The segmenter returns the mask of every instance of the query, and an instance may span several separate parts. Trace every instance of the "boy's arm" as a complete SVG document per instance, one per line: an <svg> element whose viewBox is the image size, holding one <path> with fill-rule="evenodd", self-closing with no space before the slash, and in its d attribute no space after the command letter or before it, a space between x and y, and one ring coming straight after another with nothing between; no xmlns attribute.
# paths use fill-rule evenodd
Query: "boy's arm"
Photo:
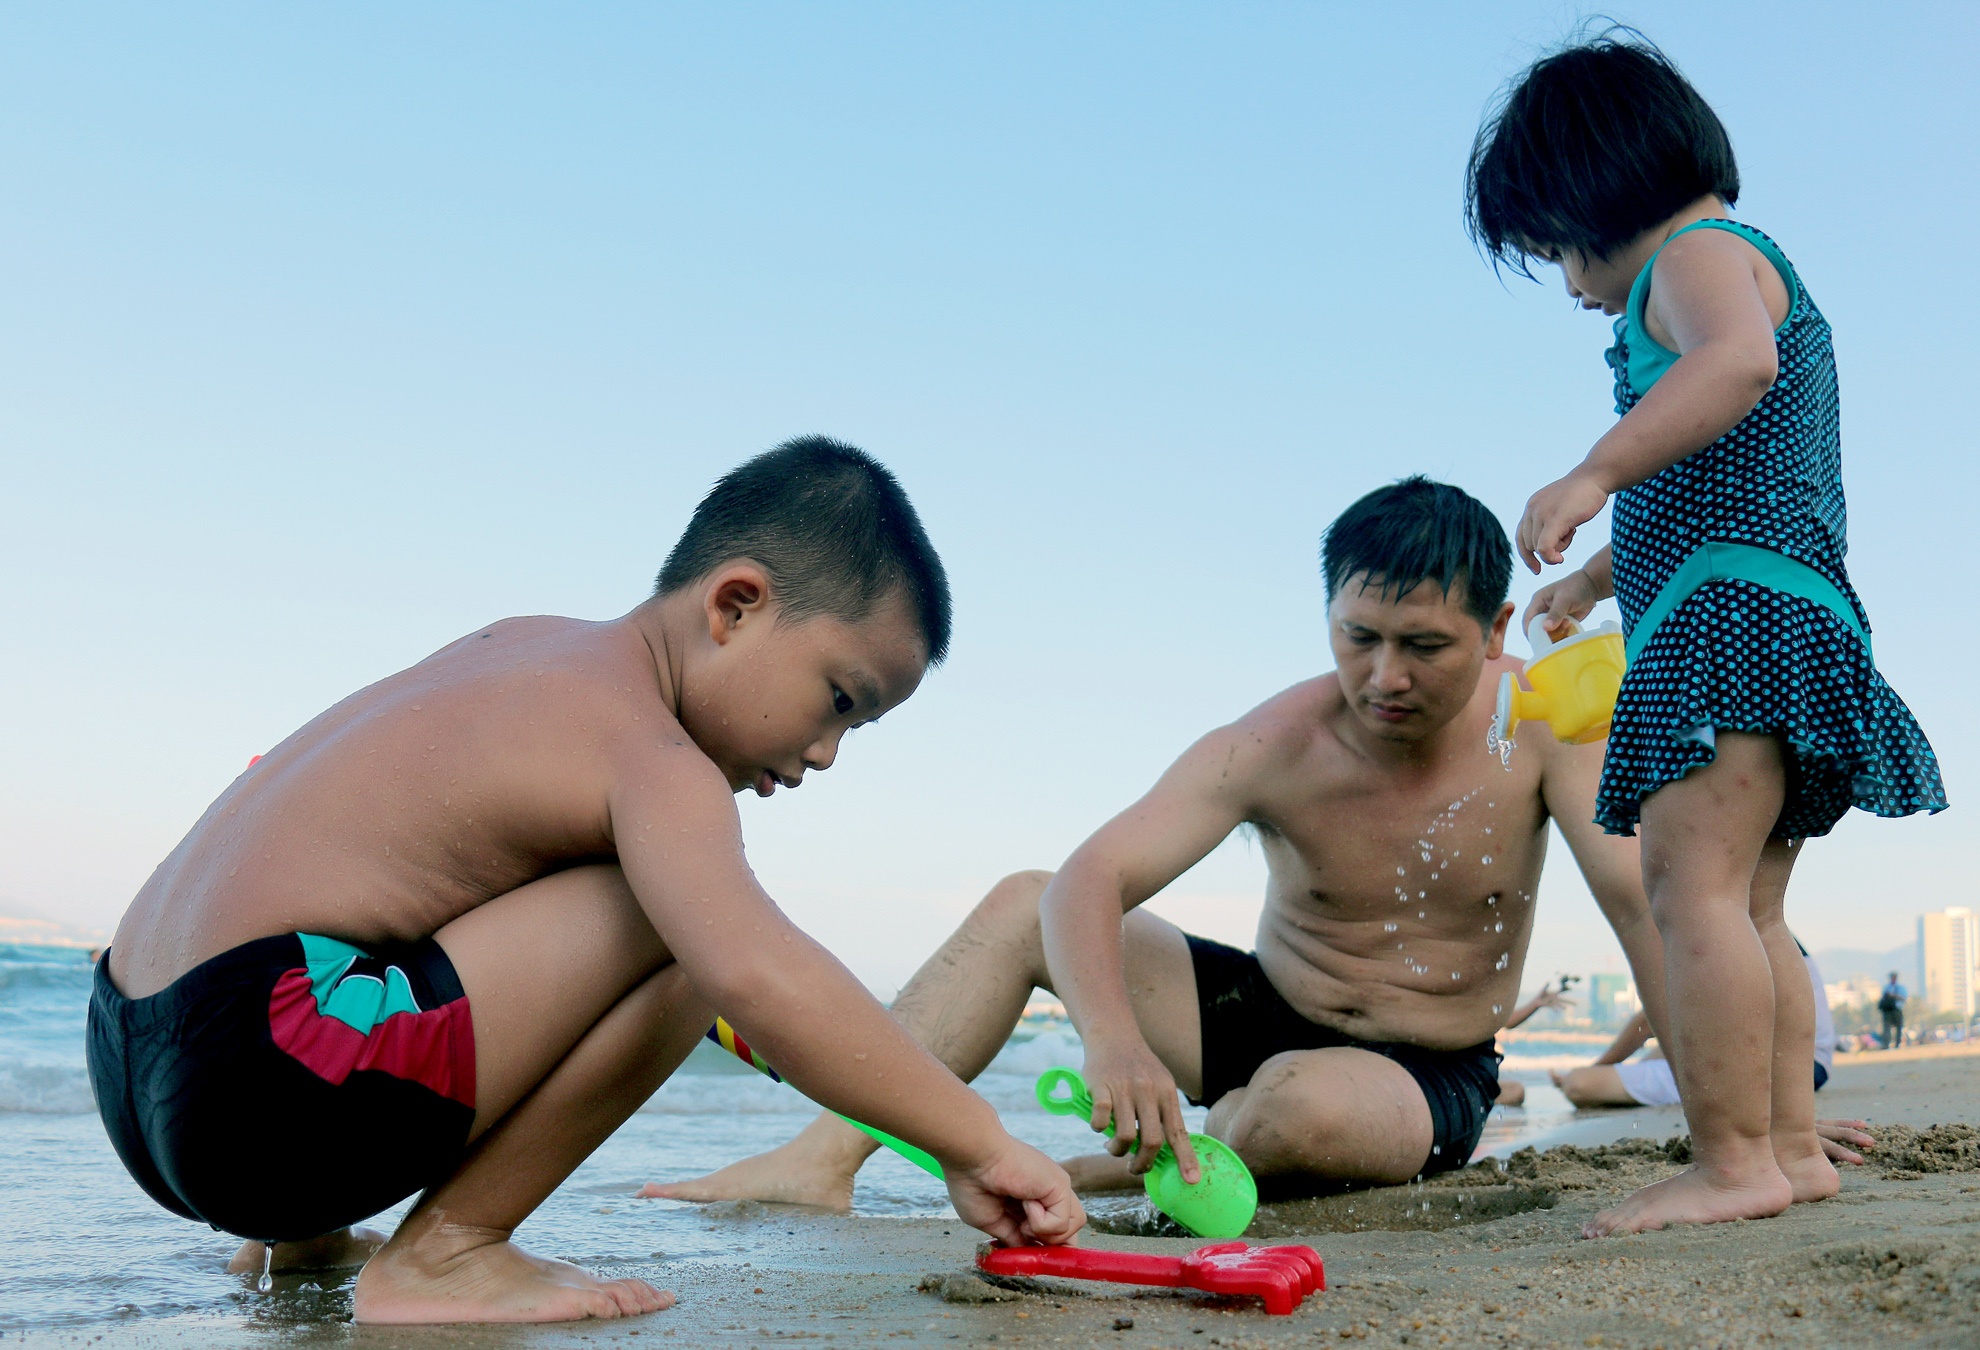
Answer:
<svg viewBox="0 0 1980 1350"><path fill-rule="evenodd" d="M1530 999L1515 1008L1503 1025L1502 1030L1510 1030L1521 1026L1543 1007L1571 1007L1573 1002L1549 983L1543 983L1539 991Z"/></svg>
<svg viewBox="0 0 1980 1350"><path fill-rule="evenodd" d="M1605 833L1592 819L1605 745L1566 745L1549 741L1542 781L1543 802L1570 848L1585 881L1620 942L1651 1026L1659 1030L1665 1025L1663 943L1652 918L1642 880L1638 840Z"/></svg>
<svg viewBox="0 0 1980 1350"><path fill-rule="evenodd" d="M1752 412L1779 375L1774 323L1756 275L1755 265L1772 267L1751 245L1724 230L1700 230L1672 240L1657 259L1649 307L1672 338L1680 357L1626 416L1597 442L1580 466L1532 496L1517 532L1516 545L1529 570L1538 574L1541 562L1560 564L1577 528L1598 514L1609 495L1646 479L1715 441Z"/></svg>
<svg viewBox="0 0 1980 1350"><path fill-rule="evenodd" d="M1114 1118L1116 1152L1139 1145L1132 1167L1145 1171L1166 1139L1174 1149L1187 1181L1196 1180L1196 1166L1174 1078L1149 1047L1136 1020L1126 983L1122 918L1208 854L1249 816L1253 805L1252 780L1267 758L1266 736L1242 723L1209 734L1183 754L1144 797L1098 830L1065 861L1040 899L1040 923L1048 970L1085 1047L1085 1076L1094 1100L1093 1126L1098 1131Z"/></svg>
<svg viewBox="0 0 1980 1350"><path fill-rule="evenodd" d="M994 1110L914 1041L841 963L788 919L759 886L745 859L734 798L720 774L695 747L683 743L639 751L622 765L608 804L620 863L639 903L670 952L702 996L740 1029L789 1080L814 1101L922 1146L943 1163L960 1217L1006 1242L1069 1240L1084 1218L1060 1168L1005 1133Z"/></svg>

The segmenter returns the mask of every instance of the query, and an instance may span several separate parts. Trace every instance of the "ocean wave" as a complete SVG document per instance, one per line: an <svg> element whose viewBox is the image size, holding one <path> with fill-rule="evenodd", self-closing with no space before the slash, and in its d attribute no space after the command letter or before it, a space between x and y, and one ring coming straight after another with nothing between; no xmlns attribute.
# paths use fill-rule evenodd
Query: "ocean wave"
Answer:
<svg viewBox="0 0 1980 1350"><path fill-rule="evenodd" d="M88 1114L96 1110L86 1070L77 1066L0 1060L0 1113L51 1114Z"/></svg>

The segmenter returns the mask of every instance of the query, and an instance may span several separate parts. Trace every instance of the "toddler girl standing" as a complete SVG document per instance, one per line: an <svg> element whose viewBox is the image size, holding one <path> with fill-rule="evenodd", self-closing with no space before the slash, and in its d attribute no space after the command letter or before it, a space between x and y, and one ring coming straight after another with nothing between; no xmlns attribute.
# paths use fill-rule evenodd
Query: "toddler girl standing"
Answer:
<svg viewBox="0 0 1980 1350"><path fill-rule="evenodd" d="M1532 258L1559 265L1581 306L1618 317L1609 353L1620 420L1572 471L1530 498L1516 540L1528 568L1560 563L1576 532L1615 494L1611 545L1533 599L1553 627L1613 594L1621 607L1630 654L1597 797L1597 820L1612 833L1641 832L1644 882L1665 948L1669 1054L1692 1133L1694 1165L1593 1219L1586 1235L1779 1214L1792 1202L1830 1196L1840 1185L1814 1131L1812 994L1783 915L1783 897L1800 842L1827 833L1851 805L1892 817L1946 806L1936 761L1921 729L1874 667L1868 618L1847 577L1836 376L1829 327L1783 252L1760 231L1726 218L1740 188L1731 143L1713 110L1654 47L1627 33L1575 45L1532 66L1481 130L1469 165L1467 221L1476 240L1523 273Z"/></svg>

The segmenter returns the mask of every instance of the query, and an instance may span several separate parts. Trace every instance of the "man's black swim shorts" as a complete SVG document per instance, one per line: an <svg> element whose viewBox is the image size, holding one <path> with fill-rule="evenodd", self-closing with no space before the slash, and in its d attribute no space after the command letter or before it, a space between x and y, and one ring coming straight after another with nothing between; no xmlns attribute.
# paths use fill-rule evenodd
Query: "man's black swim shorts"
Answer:
<svg viewBox="0 0 1980 1350"><path fill-rule="evenodd" d="M203 963L154 996L127 999L110 979L108 954L97 964L88 1022L87 1059L98 1107L115 1150L139 1185L166 1209L236 1235L267 1240L307 1239L362 1220L449 1176L463 1156L474 1115L476 1058L468 1002L450 960L434 941L372 946L370 950L309 934L287 934L246 943Z"/></svg>
<svg viewBox="0 0 1980 1350"><path fill-rule="evenodd" d="M1203 1094L1197 1105L1212 1104L1228 1092L1247 1085L1261 1063L1284 1052L1341 1047L1361 1049L1389 1058L1410 1074L1421 1088L1433 1122L1432 1149L1422 1168L1424 1175L1457 1169L1467 1165L1498 1095L1498 1055L1494 1040L1456 1051L1438 1051L1405 1043L1363 1041L1304 1019L1269 982L1255 955L1206 939L1186 934L1197 984L1202 1042Z"/></svg>

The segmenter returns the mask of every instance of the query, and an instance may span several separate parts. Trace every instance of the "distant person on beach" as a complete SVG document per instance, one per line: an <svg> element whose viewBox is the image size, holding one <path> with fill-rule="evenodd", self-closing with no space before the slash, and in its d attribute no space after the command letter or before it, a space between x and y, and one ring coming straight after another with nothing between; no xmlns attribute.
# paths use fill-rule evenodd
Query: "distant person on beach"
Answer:
<svg viewBox="0 0 1980 1350"><path fill-rule="evenodd" d="M1612 725L1594 814L1606 831L1642 834L1643 879L1667 952L1668 1045L1691 1132L1695 1163L1590 1220L1587 1236L1776 1215L1794 1202L1834 1195L1840 1183L1819 1142L1810 1077L1815 1019L1798 953L1783 918L1787 880L1806 840L1826 834L1853 805L1890 818L1947 806L1937 762L1921 728L1873 663L1868 617L1848 578L1836 370L1828 323L1782 250L1755 227L1729 219L1741 186L1730 140L1716 113L1659 50L1625 29L1547 55L1523 73L1479 131L1468 172L1467 217L1473 236L1494 259L1526 273L1533 262L1559 265L1572 298L1617 319L1608 358L1620 418L1570 473L1531 496L1516 534L1521 558L1532 571L1563 563L1577 532L1614 499L1609 545L1537 594L1526 613L1556 629L1613 595L1621 609L1631 655Z"/></svg>
<svg viewBox="0 0 1980 1350"><path fill-rule="evenodd" d="M1505 1022L1501 1030L1511 1030L1523 1025L1544 1008L1570 1009L1575 1003L1567 994L1569 983L1577 977L1561 976L1558 988L1552 983L1543 984L1534 996L1514 1009ZM1520 1080L1507 1078L1501 1074L1498 1084L1497 1105L1516 1108L1525 1102L1525 1086Z"/></svg>
<svg viewBox="0 0 1980 1350"><path fill-rule="evenodd" d="M1577 1107L1671 1106L1681 1103L1672 1067L1659 1045L1646 1059L1630 1060L1652 1038L1647 1020L1640 1011L1627 1023L1607 1049L1590 1065L1550 1074L1557 1088ZM1833 1067L1836 1035L1821 973L1813 956L1796 940L1812 990L1815 1010L1812 1080L1817 1093L1826 1085Z"/></svg>
<svg viewBox="0 0 1980 1350"><path fill-rule="evenodd" d="M1084 1220L1061 1168L1004 1132L993 1109L914 1043L837 960L789 922L750 873L732 795L748 788L765 797L833 764L846 733L905 701L950 643L950 596L942 566L907 497L887 470L853 447L809 436L748 461L713 487L668 558L653 596L616 621L508 618L342 701L260 758L223 793L138 893L96 974L87 1035L90 1074L108 1135L135 1180L166 1209L249 1239L236 1268L362 1266L353 1300L359 1322L551 1321L651 1312L673 1301L640 1279L607 1279L522 1252L509 1236L678 1066L720 1013L815 1100L922 1146L943 1163L957 1215L1003 1242L1067 1242ZM349 1225L424 1191L388 1242Z"/></svg>
<svg viewBox="0 0 1980 1350"><path fill-rule="evenodd" d="M1904 1012L1908 994L1905 986L1900 983L1899 972L1892 971L1880 994L1877 1006L1882 1022L1881 1039L1885 1050L1893 1049L1902 1044L1904 1031Z"/></svg>
<svg viewBox="0 0 1980 1350"><path fill-rule="evenodd" d="M1661 983L1661 959L1642 891L1635 842L1606 836L1590 821L1602 749L1529 737L1505 767L1485 746L1500 674L1520 667L1504 650L1511 547L1486 507L1457 488L1412 477L1357 500L1326 531L1320 560L1334 670L1294 686L1191 746L1141 799L1093 834L1055 872L1027 871L1002 879L903 989L893 1008L908 1030L965 1080L981 1072L1007 1041L1035 987L1055 992L1082 1038L1095 1129L1118 1122L1113 1151L1068 1165L1081 1188L1133 1186L1166 1140L1190 1175L1195 1169L1177 1091L1211 1107L1207 1127L1263 1178L1293 1186L1397 1183L1467 1165L1499 1090L1494 1036L1516 1000L1550 826L1557 826L1648 988ZM787 1144L694 1181L647 1187L644 1194L687 1200L753 1198L847 1209L872 1140L824 1113ZM1255 831L1270 873L1253 953L1189 934L1140 907L1241 827Z"/></svg>

